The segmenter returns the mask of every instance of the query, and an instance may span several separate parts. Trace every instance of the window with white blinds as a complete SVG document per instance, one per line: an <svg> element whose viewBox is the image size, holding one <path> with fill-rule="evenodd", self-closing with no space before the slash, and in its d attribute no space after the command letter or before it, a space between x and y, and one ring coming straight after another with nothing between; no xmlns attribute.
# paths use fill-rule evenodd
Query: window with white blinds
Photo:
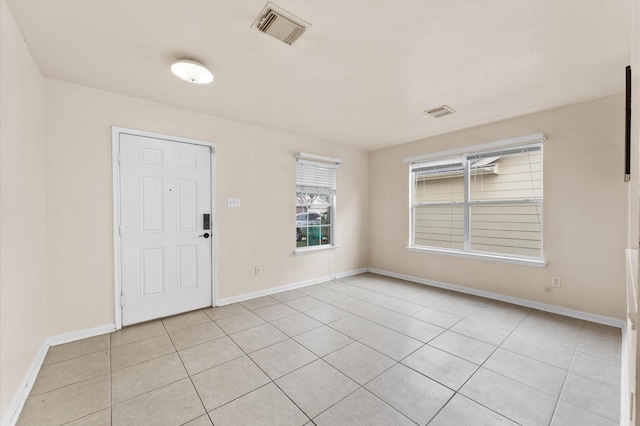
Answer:
<svg viewBox="0 0 640 426"><path fill-rule="evenodd" d="M333 162L315 161L297 157L296 170L296 245L297 249L330 247L334 246L335 205L336 195L336 184L337 166L341 161L337 159L328 159Z"/></svg>
<svg viewBox="0 0 640 426"><path fill-rule="evenodd" d="M486 254L495 257L501 256L528 259L543 259L543 208L543 171L542 138L515 145L477 150L470 150L438 158L411 161L411 247L432 249L453 252Z"/></svg>

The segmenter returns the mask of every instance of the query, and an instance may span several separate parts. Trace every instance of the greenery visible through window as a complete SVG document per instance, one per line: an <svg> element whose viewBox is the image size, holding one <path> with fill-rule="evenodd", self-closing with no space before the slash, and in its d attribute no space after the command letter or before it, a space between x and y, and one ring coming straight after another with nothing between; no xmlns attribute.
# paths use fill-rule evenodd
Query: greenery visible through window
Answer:
<svg viewBox="0 0 640 426"><path fill-rule="evenodd" d="M298 159L297 163L296 184L296 247L301 248L319 246L330 246L334 244L333 239L334 211L336 192L336 166L329 164Z"/></svg>
<svg viewBox="0 0 640 426"><path fill-rule="evenodd" d="M416 162L411 165L412 223L411 246L461 252L494 254L511 257L542 258L542 232L543 168L542 143L538 142L481 152L474 152L448 157Z"/></svg>

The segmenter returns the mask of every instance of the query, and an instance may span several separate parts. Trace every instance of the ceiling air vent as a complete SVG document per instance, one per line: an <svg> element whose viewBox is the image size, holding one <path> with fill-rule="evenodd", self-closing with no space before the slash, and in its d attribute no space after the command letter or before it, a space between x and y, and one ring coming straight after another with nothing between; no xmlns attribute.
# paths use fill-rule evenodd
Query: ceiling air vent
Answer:
<svg viewBox="0 0 640 426"><path fill-rule="evenodd" d="M298 39L310 25L310 24L270 2L268 2L253 24L259 31L270 35L290 45Z"/></svg>
<svg viewBox="0 0 640 426"><path fill-rule="evenodd" d="M451 114L455 112L454 110L449 107L445 105L438 107L428 110L424 111L424 113L432 116L436 118L437 118Z"/></svg>

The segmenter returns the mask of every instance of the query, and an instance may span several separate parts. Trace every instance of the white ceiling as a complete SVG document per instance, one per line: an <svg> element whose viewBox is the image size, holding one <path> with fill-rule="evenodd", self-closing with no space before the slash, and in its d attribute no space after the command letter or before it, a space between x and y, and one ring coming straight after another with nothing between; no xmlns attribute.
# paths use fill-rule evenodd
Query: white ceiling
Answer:
<svg viewBox="0 0 640 426"><path fill-rule="evenodd" d="M327 141L337 142L370 150L624 91L624 68L630 62L631 0L471 0L449 1L417 0L274 0L275 4L313 24L291 47L250 27L267 0L6 0L44 76ZM168 69L173 61L185 57L201 61L213 71L216 81L205 87L178 81ZM444 104L451 106L457 113L437 119L424 115L422 111Z"/></svg>

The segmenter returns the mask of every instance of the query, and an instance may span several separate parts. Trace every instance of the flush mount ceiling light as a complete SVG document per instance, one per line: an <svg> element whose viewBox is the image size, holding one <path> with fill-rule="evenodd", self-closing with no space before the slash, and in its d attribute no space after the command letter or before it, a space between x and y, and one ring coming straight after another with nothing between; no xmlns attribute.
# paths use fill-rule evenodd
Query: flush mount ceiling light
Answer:
<svg viewBox="0 0 640 426"><path fill-rule="evenodd" d="M187 82L197 84L207 84L212 82L214 78L212 73L202 64L192 60L182 59L172 64L171 69L172 73L177 77Z"/></svg>

